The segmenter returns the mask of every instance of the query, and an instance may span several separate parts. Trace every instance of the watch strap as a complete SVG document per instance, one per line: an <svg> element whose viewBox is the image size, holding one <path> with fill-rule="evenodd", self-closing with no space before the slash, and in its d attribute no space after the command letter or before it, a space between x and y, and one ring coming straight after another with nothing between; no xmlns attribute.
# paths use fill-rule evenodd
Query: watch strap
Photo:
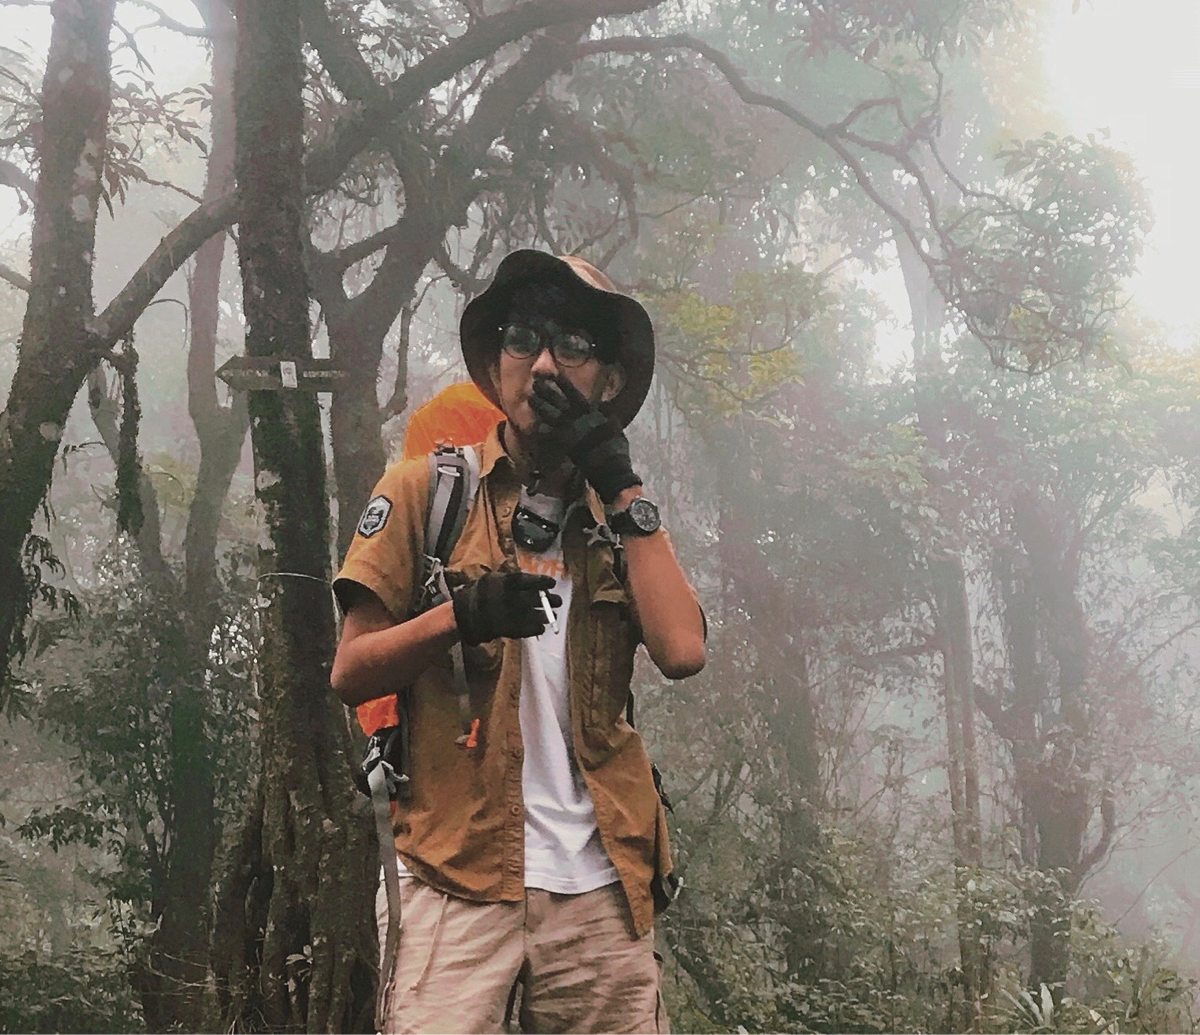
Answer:
<svg viewBox="0 0 1200 1035"><path fill-rule="evenodd" d="M608 521L609 526L614 533L624 536L643 536L652 534L661 527L661 517L654 521L652 528L643 527L632 517L631 510L636 506L652 509L656 517L658 516L658 506L644 497L638 497L626 508L610 515Z"/></svg>

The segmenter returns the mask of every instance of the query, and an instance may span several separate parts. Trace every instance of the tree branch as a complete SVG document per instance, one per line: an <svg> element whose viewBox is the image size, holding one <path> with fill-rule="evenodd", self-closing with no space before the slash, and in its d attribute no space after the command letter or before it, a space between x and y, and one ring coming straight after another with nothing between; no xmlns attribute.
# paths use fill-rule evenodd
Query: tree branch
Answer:
<svg viewBox="0 0 1200 1035"><path fill-rule="evenodd" d="M979 711L988 719L996 733L1013 744L1026 740L1026 733L1018 719L1015 708L1005 708L997 696L977 682L974 687L974 698Z"/></svg>
<svg viewBox="0 0 1200 1035"><path fill-rule="evenodd" d="M1102 827L1097 843L1083 855L1076 869L1076 876L1079 881L1105 856L1112 842L1116 827L1116 805L1111 785L1106 783L1102 793L1100 808Z"/></svg>
<svg viewBox="0 0 1200 1035"><path fill-rule="evenodd" d="M308 163L306 184L310 194L332 187L350 160L392 124L400 113L433 88L477 61L486 58L501 47L534 32L571 23L632 14L658 6L663 0L531 0L513 9L478 20L463 33L372 94L359 111L340 120L326 148ZM326 35L322 41L329 45L333 66L348 72L347 88L354 92L368 85L361 69L354 71L352 59L344 64L340 44Z"/></svg>
<svg viewBox="0 0 1200 1035"><path fill-rule="evenodd" d="M138 465L137 490L141 503L143 522L134 538L139 552L149 572L175 592L179 587L169 566L164 559L161 548L161 512L156 490L144 467L139 460ZM93 421L114 464L120 466L121 444L120 419L115 400L108 390L107 380L100 365L95 365L89 373L87 397ZM109 358L120 369L119 356Z"/></svg>
<svg viewBox="0 0 1200 1035"><path fill-rule="evenodd" d="M119 22L114 20L113 27L125 37L126 45L134 55L138 68L148 73L153 73L153 68L143 54L137 43L135 33L127 29Z"/></svg>
<svg viewBox="0 0 1200 1035"><path fill-rule="evenodd" d="M840 123L823 124L782 99L753 89L725 53L697 38L685 33L659 37L625 37L594 41L582 45L578 52L580 56L605 53L637 53L685 49L698 53L717 69L744 103L773 110L819 139L832 149L847 167L864 193L909 239L916 253L933 275L941 277L943 266L933 257L916 229L899 207L884 196L876 186L859 157L850 149L852 144L897 159L903 157L898 145L858 137ZM849 117L841 122L848 125Z"/></svg>
<svg viewBox="0 0 1200 1035"><path fill-rule="evenodd" d="M620 37L588 42L579 47L579 55L611 53L629 54L688 49L713 64L744 103L773 110L826 144L839 158L861 190L903 236L968 331L985 346L997 366L1028 372L1044 369L1065 356L1064 345L1077 354L1097 346L1106 313L1058 313L1052 303L1029 314L1040 326L1032 331L1015 334L1005 313L1029 311L1024 298L1027 287L1036 293L1044 288L1037 276L1030 274L1019 288L1002 293L985 284L974 284L963 276L974 267L972 251L958 242L940 218L940 205L929 178L915 154L918 144L930 148L942 173L959 192L991 204L975 213L991 219L1021 217L1021 206L998 195L970 191L950 169L936 148L937 105L925 111L914 123L907 120L897 99L882 99L861 103L840 121L825 125L781 98L753 89L726 53L686 33L656 37ZM924 220L918 226L875 180L858 152L885 157L911 178L924 210ZM904 132L897 142L872 139L853 132L850 127L865 110L886 105L893 107ZM1025 363L1015 365L1004 358L1011 347L1021 351ZM936 251L927 243L931 237L939 244Z"/></svg>
<svg viewBox="0 0 1200 1035"><path fill-rule="evenodd" d="M207 27L194 27L183 24L166 13L159 5L148 0L123 0L125 2L149 11L158 16L158 21L143 27L148 28L162 27L167 28L187 36L198 38L211 39L213 34Z"/></svg>
<svg viewBox="0 0 1200 1035"><path fill-rule="evenodd" d="M383 88L376 80L370 67L353 41L332 23L325 0L301 0L301 11L305 34L337 88L347 99L365 103L380 100L378 95Z"/></svg>
<svg viewBox="0 0 1200 1035"><path fill-rule="evenodd" d="M497 77L483 92L467 125L456 136L453 147L454 160L439 177L434 170L415 170L410 180L411 197L406 191L405 215L388 231L394 236L372 281L351 303L359 324L357 334L381 338L399 310L405 285L415 280L413 270L418 262L421 270L434 253L430 245L442 239L449 228L464 219L466 208L480 191L473 174L487 154L487 148L534 92L565 64L574 59L574 47L552 34L536 38L524 55Z"/></svg>
<svg viewBox="0 0 1200 1035"><path fill-rule="evenodd" d="M367 258L376 252L391 245L401 238L403 222L406 217L402 215L394 223L359 241L351 243L340 249L324 252L314 250L313 257L315 261L328 264L331 269L343 273L353 265Z"/></svg>
<svg viewBox="0 0 1200 1035"><path fill-rule="evenodd" d="M927 635L920 641L864 655L855 655L850 661L859 668L871 668L898 660L932 655L944 649L939 636Z"/></svg>
<svg viewBox="0 0 1200 1035"><path fill-rule="evenodd" d="M552 106L550 110L554 125L616 188L627 209L632 237L636 238L639 230L638 221L636 180L632 171L611 157L607 143L596 136L593 123L580 120Z"/></svg>
<svg viewBox="0 0 1200 1035"><path fill-rule="evenodd" d="M204 200L197 194L169 181L146 177L144 178L139 178L138 182L142 183L149 186L154 186L166 189L178 194L197 204L201 204Z"/></svg>
<svg viewBox="0 0 1200 1035"><path fill-rule="evenodd" d="M238 196L232 192L199 206L164 238L100 315L89 322L88 330L92 338L92 351L98 355L128 334L143 311L174 272L210 237L228 227L237 218Z"/></svg>
<svg viewBox="0 0 1200 1035"><path fill-rule="evenodd" d="M471 271L458 266L452 262L444 241L439 244L434 256L434 260L447 277L460 291L469 296L477 294L485 288L488 282L478 277Z"/></svg>
<svg viewBox="0 0 1200 1035"><path fill-rule="evenodd" d="M408 358L410 349L412 320L417 305L405 305L401 310L400 332L397 347L397 370L392 392L387 402L381 409L381 419L385 421L400 414L408 407Z"/></svg>
<svg viewBox="0 0 1200 1035"><path fill-rule="evenodd" d="M12 187L32 201L36 184L33 178L26 174L17 164L5 159L0 159L0 184ZM27 206L23 198L20 203L22 213L26 210Z"/></svg>
<svg viewBox="0 0 1200 1035"><path fill-rule="evenodd" d="M29 292L32 286L30 280L22 274L3 263L0 263L0 278L22 291Z"/></svg>

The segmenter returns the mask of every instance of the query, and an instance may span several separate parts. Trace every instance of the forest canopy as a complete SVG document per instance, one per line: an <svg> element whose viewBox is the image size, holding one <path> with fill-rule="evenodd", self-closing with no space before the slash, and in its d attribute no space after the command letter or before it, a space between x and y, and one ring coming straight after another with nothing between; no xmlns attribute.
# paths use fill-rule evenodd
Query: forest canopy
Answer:
<svg viewBox="0 0 1200 1035"><path fill-rule="evenodd" d="M1067 133L1042 75L1036 36L1055 0L166 0L0 0L0 17L23 27L0 47L0 285L0 728L11 775L0 796L0 1031L370 1030L376 974L376 851L368 806L352 784L362 736L328 686L338 618L328 585L378 477L400 453L409 416L444 386L464 379L457 319L509 250L525 247L586 258L647 307L657 328L656 380L629 436L708 619L708 666L693 679L667 681L642 656L634 680L638 727L664 775L685 891L656 928L676 1031L1193 1031L1200 950L1200 760L1197 756L1200 362L1167 338L1130 289L1154 223L1142 169L1102 133ZM236 371L279 371L279 360L336 374L331 391L244 390Z"/></svg>

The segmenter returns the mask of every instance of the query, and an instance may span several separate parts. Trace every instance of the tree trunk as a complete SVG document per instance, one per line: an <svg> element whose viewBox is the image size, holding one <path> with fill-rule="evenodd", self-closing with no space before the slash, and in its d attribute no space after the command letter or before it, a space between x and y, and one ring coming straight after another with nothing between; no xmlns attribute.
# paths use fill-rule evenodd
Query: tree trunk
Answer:
<svg viewBox="0 0 1200 1035"><path fill-rule="evenodd" d="M355 808L344 713L328 686L334 642L323 443L316 397L306 392L252 392L249 402L257 495L267 530L259 551L261 644L258 662L262 718L259 814L249 819L240 866L223 883L223 929L240 928L233 944L221 944L215 966L226 1026L291 1031L339 1031L354 1027L371 1008L370 987L376 952L372 926L375 855L364 813ZM308 295L303 264L302 61L299 9L293 0L244 0L238 5L237 116L237 177L243 201L239 241L249 357L301 357L312 355L308 335Z"/></svg>
<svg viewBox="0 0 1200 1035"><path fill-rule="evenodd" d="M977 934L972 897L968 888L974 871L982 865L978 763L975 730L972 625L965 570L959 557L945 550L929 557L934 609L943 663L943 693L948 755L947 764L955 858L956 915L964 1000L967 1008L966 1025L978 1027L982 1020L982 998L991 981ZM944 370L940 342L947 306L907 237L897 233L897 247L912 312L914 364L918 377L915 389L915 405L919 426L933 450L944 451L946 444L943 410L928 382ZM958 518L954 501L945 498L937 503L947 524Z"/></svg>
<svg viewBox="0 0 1200 1035"><path fill-rule="evenodd" d="M942 556L931 561L939 639L942 644L943 670L943 696L947 726L948 765L955 858L956 918L967 1026L977 1030L982 1022L982 998L990 985L970 884L982 865L977 747L975 737L971 621L964 568L958 557Z"/></svg>
<svg viewBox="0 0 1200 1035"><path fill-rule="evenodd" d="M782 946L790 980L814 984L823 976L823 952L828 930L820 908L818 887L813 878L823 849L819 820L822 795L815 701L804 646L805 630L794 601L794 591L769 564L757 543L758 529L746 507L738 501L753 495L753 487L740 471L750 466L731 462L721 473L720 553L725 579L747 614L746 631L756 655L764 692L765 726L771 751L789 800L778 809L779 836L778 853L770 882L785 932Z"/></svg>
<svg viewBox="0 0 1200 1035"><path fill-rule="evenodd" d="M17 368L4 412L0 415L0 602L0 672L23 650L23 624L31 605L24 569L23 548L36 512L48 489L58 446L70 410L93 362L89 322L94 315L92 273L96 220L106 148L111 87L109 37L116 0L54 0L52 32L42 93L38 180L34 195L30 283Z"/></svg>
<svg viewBox="0 0 1200 1035"><path fill-rule="evenodd" d="M189 508L185 545L185 575L178 602L184 616L183 677L173 689L171 716L171 796L174 822L162 897L163 911L152 942L149 965L141 983L143 1012L149 1029L196 1031L212 1027L207 991L210 944L212 869L218 833L213 748L208 731L209 702L205 682L212 631L219 618L216 561L218 524L248 426L244 396L237 396L231 409L219 406L214 375L221 271L225 247L224 234L215 234L197 251L189 286L190 335L188 361L188 406L201 448L196 489ZM223 0L197 5L212 33L212 142L208 157L204 197L207 202L233 190L234 138L233 83L237 27Z"/></svg>
<svg viewBox="0 0 1200 1035"><path fill-rule="evenodd" d="M1115 829L1115 809L1110 791L1103 787L1098 803L1090 795L1095 748L1086 700L1090 648L1085 613L1079 599L1079 558L1073 516L1061 510L1062 500L1044 490L1029 487L1014 499L1012 517L1015 543L996 552L994 571L1001 596L1012 698L1005 704L989 699L988 714L995 728L1010 743L1021 810L1022 863L1039 870L1040 882L1030 891L1030 987L1049 986L1056 1002L1061 1001L1070 963L1069 937L1073 902L1086 872L1106 853ZM1085 832L1098 805L1102 824L1098 841L1088 848Z"/></svg>
<svg viewBox="0 0 1200 1035"><path fill-rule="evenodd" d="M1087 682L1088 644L1085 613L1078 599L1078 556L1066 546L1047 510L1052 504L1030 491L1019 496L1014 504L1014 525L1028 559L1028 578L1035 592L1047 649L1057 671L1056 698L1042 701L1043 726L1037 756L1030 758L1018 776L1024 805L1031 816L1037 837L1037 865L1044 877L1031 920L1031 986L1049 985L1057 1002L1061 1000L1070 963L1069 942L1072 903L1082 878L1111 835L1111 817L1105 812L1100 844L1090 854L1085 847L1086 832L1095 807L1088 790L1092 738L1084 696Z"/></svg>
<svg viewBox="0 0 1200 1035"><path fill-rule="evenodd" d="M219 405L215 374L221 274L225 249L225 235L219 232L197 250L189 287L191 330L187 369L189 413L199 441L200 457L196 490L189 510L185 541L185 586L197 640L207 638L218 617L215 610L219 589L216 576L217 532L223 505L241 454L249 419L244 394L235 394L229 408ZM236 25L225 0L205 0L196 4L212 34L212 142L208 158L204 197L206 201L227 195L234 189L235 121L233 93L236 50Z"/></svg>
<svg viewBox="0 0 1200 1035"><path fill-rule="evenodd" d="M818 819L821 790L815 709L806 653L796 648L790 658L778 657L778 688L775 699L775 720L770 727L786 760L792 799L781 817L779 875L782 884L791 891L785 904L786 954L789 974L800 980L817 982L827 931L818 908L819 889L812 877L823 849Z"/></svg>

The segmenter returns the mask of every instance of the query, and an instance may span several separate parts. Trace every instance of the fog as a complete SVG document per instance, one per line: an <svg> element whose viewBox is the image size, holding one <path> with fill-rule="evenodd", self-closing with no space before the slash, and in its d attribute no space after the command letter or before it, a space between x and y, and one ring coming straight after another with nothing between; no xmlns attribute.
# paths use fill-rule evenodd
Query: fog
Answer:
<svg viewBox="0 0 1200 1035"><path fill-rule="evenodd" d="M0 2L0 740L9 762L0 800L0 1031L369 1030L376 854L367 801L352 788L364 735L328 686L339 618L329 585L384 471L401 458L411 415L466 374L457 332L464 307L518 247L585 257L646 308L655 324L654 383L628 431L631 457L706 614L707 665L688 679L668 680L640 649L633 680L637 727L674 806L667 825L684 892L655 924L667 1005L677 1031L1193 1031L1200 963L1200 762L1194 744L1200 652L1199 294L1194 283L1200 4L1178 0L882 0L493 3L303 0L304 86L237 91L289 37L245 28L280 0L102 1ZM303 247L245 245L242 226L295 210ZM303 150L287 151L281 112L303 99ZM277 293L255 262L289 271ZM298 363L294 391L278 361Z"/></svg>

